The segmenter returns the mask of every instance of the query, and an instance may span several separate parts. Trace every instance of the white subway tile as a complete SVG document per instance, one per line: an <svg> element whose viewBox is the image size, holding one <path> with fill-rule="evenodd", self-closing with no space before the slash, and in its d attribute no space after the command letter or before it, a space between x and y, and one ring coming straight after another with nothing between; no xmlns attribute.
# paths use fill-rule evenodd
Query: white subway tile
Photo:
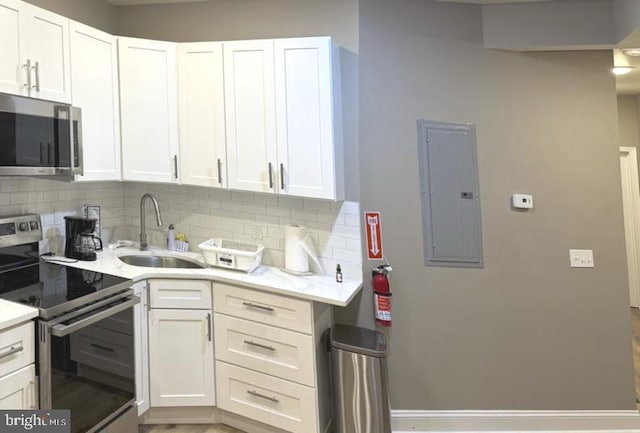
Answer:
<svg viewBox="0 0 640 433"><path fill-rule="evenodd" d="M323 200L315 199L309 199L305 198L303 201L303 205L305 209L311 209L320 211L331 212L331 202Z"/></svg>
<svg viewBox="0 0 640 433"><path fill-rule="evenodd" d="M290 218L291 216L291 208L283 207L277 207L269 206L267 209L267 216L283 217Z"/></svg>
<svg viewBox="0 0 640 433"><path fill-rule="evenodd" d="M344 214L345 220L345 225L348 226L355 227L359 227L360 225L360 216L358 215L346 214L345 216Z"/></svg>
<svg viewBox="0 0 640 433"><path fill-rule="evenodd" d="M333 248L333 257L337 260L341 260L350 262L355 263L360 263L362 259L361 257L361 253L359 252L338 248Z"/></svg>

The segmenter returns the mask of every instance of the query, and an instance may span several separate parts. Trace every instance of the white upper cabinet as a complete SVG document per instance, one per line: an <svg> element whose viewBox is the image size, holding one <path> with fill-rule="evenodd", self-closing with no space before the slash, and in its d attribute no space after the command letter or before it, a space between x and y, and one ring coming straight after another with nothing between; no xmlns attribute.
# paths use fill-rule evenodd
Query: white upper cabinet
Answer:
<svg viewBox="0 0 640 433"><path fill-rule="evenodd" d="M0 77L0 91L5 93L18 94L16 95L28 94L28 90L25 86L27 82L27 72L23 65L27 58L26 41L26 7L24 3L18 0L0 0L0 39L3 41L0 45Z"/></svg>
<svg viewBox="0 0 640 433"><path fill-rule="evenodd" d="M0 46L0 91L8 93L68 103L71 101L69 39L69 19L18 0L0 0L0 38L3 42Z"/></svg>
<svg viewBox="0 0 640 433"><path fill-rule="evenodd" d="M79 181L121 180L119 105L118 91L117 49L116 37L79 23L70 21L72 96L72 104L82 109L83 158L84 162L84 175L75 177Z"/></svg>
<svg viewBox="0 0 640 433"><path fill-rule="evenodd" d="M313 38L300 38L274 40L275 68L279 190L281 194L306 197L340 200L344 198L343 179L340 78L339 73L339 51L332 43L330 37L317 37Z"/></svg>
<svg viewBox="0 0 640 433"><path fill-rule="evenodd" d="M184 43L178 45L178 80L181 172L180 177L182 184L227 188L226 166L227 168L225 128L223 62L222 42L204 42L202 43Z"/></svg>
<svg viewBox="0 0 640 433"><path fill-rule="evenodd" d="M118 38L120 82L122 158L124 180L171 183L177 182L179 173L178 168L177 89L176 43L127 38Z"/></svg>
<svg viewBox="0 0 640 433"><path fill-rule="evenodd" d="M344 199L339 54L329 37L281 39L272 41L245 41L224 43L225 94L229 187L235 189L323 199L340 200Z"/></svg>
<svg viewBox="0 0 640 433"><path fill-rule="evenodd" d="M277 192L276 177L277 160L276 137L275 93L273 40L256 40L254 41L224 42L224 70L228 168L228 184L230 188L258 192Z"/></svg>

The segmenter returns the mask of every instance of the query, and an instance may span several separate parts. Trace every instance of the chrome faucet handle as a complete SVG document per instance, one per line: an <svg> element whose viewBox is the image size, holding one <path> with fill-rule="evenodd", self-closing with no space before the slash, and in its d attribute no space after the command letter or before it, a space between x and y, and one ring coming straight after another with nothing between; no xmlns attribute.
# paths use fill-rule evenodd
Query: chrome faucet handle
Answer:
<svg viewBox="0 0 640 433"><path fill-rule="evenodd" d="M140 236L140 245L139 249L143 251L148 248L148 244L146 230L146 222L145 203L145 199L151 199L156 215L157 226L162 226L163 224L157 200L153 195L149 193L145 193L142 197L140 203L140 225L141 229Z"/></svg>

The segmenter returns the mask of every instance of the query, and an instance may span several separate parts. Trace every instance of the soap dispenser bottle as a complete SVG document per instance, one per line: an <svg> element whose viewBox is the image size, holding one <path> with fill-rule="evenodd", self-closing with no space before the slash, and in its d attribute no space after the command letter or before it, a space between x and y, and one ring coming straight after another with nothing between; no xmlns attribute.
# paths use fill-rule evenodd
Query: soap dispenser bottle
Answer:
<svg viewBox="0 0 640 433"><path fill-rule="evenodd" d="M168 228L167 241L167 249L170 250L174 250L176 249L175 228L173 224L170 224Z"/></svg>

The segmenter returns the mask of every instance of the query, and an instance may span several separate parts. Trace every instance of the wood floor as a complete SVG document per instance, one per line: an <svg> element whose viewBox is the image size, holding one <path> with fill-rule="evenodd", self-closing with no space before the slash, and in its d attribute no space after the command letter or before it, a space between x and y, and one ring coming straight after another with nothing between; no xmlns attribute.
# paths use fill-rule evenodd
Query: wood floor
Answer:
<svg viewBox="0 0 640 433"><path fill-rule="evenodd" d="M197 425L194 424L190 425L141 425L139 428L139 433L244 433L241 431L222 424L208 425Z"/></svg>

